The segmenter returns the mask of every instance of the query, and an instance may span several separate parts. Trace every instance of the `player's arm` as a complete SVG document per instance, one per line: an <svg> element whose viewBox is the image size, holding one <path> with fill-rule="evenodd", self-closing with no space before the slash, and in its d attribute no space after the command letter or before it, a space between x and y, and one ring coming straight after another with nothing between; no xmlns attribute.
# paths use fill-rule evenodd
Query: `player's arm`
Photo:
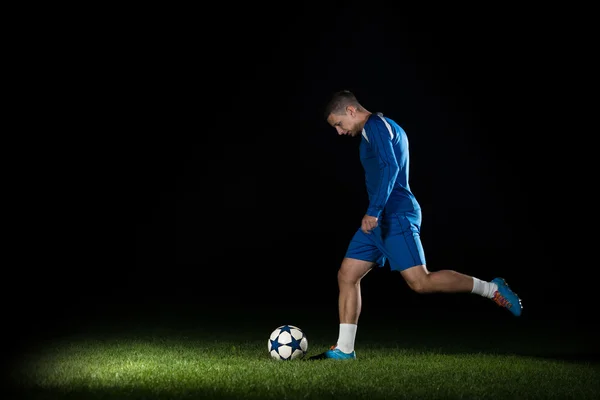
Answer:
<svg viewBox="0 0 600 400"><path fill-rule="evenodd" d="M387 202L394 185L397 176L399 172L399 166L393 148L391 134L382 121L377 121L373 124L370 124L369 131L367 132L371 146L378 159L380 174L380 179L376 191L371 199L366 215L378 218Z"/></svg>

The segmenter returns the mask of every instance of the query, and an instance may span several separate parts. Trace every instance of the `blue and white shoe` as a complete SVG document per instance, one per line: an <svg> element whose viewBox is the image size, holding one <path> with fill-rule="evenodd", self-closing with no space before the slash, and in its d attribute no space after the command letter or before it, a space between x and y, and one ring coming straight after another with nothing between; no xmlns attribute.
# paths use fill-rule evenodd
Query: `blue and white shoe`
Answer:
<svg viewBox="0 0 600 400"><path fill-rule="evenodd" d="M503 278L495 278L491 281L497 284L498 290L494 294L492 300L497 304L502 307L506 308L515 316L520 316L522 311L522 304L521 300L510 288L506 282Z"/></svg>
<svg viewBox="0 0 600 400"><path fill-rule="evenodd" d="M356 359L356 355L354 350L350 353L345 353L338 349L334 346L332 346L329 350L324 353L324 357L330 359L343 360L347 360Z"/></svg>

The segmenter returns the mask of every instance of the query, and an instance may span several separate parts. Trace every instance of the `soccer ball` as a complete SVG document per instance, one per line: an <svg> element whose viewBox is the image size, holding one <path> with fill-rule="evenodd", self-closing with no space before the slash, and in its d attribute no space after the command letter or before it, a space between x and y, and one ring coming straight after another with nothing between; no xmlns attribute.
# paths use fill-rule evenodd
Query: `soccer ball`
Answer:
<svg viewBox="0 0 600 400"><path fill-rule="evenodd" d="M268 341L268 351L271 357L276 360L288 360L301 359L306 355L308 348L308 344L307 337L301 329L292 325L282 325L274 330L271 334Z"/></svg>

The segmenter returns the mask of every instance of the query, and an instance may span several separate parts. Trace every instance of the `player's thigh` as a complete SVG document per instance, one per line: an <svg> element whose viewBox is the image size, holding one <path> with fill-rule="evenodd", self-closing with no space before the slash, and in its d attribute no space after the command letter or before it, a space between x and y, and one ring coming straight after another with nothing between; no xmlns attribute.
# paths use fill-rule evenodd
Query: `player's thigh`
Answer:
<svg viewBox="0 0 600 400"><path fill-rule="evenodd" d="M385 256L389 260L390 268L393 270L403 271L415 266L426 265L426 261L423 246L421 242L420 232L421 216L420 211L412 211L414 212L397 213L390 217L382 227L382 250Z"/></svg>
<svg viewBox="0 0 600 400"><path fill-rule="evenodd" d="M338 279L342 281L355 282L361 279L377 264L372 261L368 261L352 258L345 257L342 261L341 265L338 272Z"/></svg>

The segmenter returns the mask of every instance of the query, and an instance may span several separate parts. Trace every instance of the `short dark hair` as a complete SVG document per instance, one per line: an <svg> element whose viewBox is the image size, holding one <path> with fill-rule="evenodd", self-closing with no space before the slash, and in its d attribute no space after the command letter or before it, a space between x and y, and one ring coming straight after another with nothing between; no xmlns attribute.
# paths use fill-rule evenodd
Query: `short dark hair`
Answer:
<svg viewBox="0 0 600 400"><path fill-rule="evenodd" d="M330 114L344 114L346 107L351 105L356 107L361 108L360 104L353 93L348 90L341 90L334 93L329 101L325 106L324 115L326 120Z"/></svg>

